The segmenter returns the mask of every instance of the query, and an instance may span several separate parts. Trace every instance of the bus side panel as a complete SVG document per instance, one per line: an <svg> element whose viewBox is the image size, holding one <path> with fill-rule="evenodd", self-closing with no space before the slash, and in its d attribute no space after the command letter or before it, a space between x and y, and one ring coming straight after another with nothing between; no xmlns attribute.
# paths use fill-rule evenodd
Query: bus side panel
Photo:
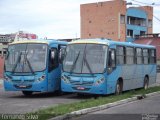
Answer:
<svg viewBox="0 0 160 120"><path fill-rule="evenodd" d="M139 88L143 87L144 79L144 72L143 74L144 69L144 65L136 65L135 63L135 68L133 72L134 72L133 77L133 86L135 86L131 89Z"/></svg>
<svg viewBox="0 0 160 120"><path fill-rule="evenodd" d="M122 75L121 75L123 79L123 91L127 90L132 89L135 87L135 84L136 80L135 82L136 78L134 81L134 76L136 73L135 74L136 70L135 72L136 66L134 65L123 65L122 68Z"/></svg>
<svg viewBox="0 0 160 120"><path fill-rule="evenodd" d="M61 66L60 64L59 67L58 67L55 69L54 69L48 73L48 91L51 92L56 91L54 90L59 90L60 86L61 71L60 67L61 69L60 65Z"/></svg>
<svg viewBox="0 0 160 120"><path fill-rule="evenodd" d="M121 77L121 73L122 71L120 66L117 66L115 70L112 71L112 73L108 74L107 83L107 94L115 93L117 81L119 77L120 75Z"/></svg>
<svg viewBox="0 0 160 120"><path fill-rule="evenodd" d="M149 65L149 85L156 83L157 72L156 69L157 68L156 64L153 64Z"/></svg>
<svg viewBox="0 0 160 120"><path fill-rule="evenodd" d="M55 90L59 90L60 89L60 85L61 71L61 66L58 62L57 65L58 63L57 67L53 67L51 71L48 71L48 92L54 92ZM49 47L54 48L58 48L58 44L53 44ZM50 61L50 57L48 54L48 58ZM48 60L48 67L49 69L49 65L50 65Z"/></svg>

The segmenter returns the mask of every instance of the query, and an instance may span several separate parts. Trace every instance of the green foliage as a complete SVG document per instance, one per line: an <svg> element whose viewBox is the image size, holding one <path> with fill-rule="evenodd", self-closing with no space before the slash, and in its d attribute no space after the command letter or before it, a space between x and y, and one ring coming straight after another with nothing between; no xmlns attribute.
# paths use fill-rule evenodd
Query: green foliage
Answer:
<svg viewBox="0 0 160 120"><path fill-rule="evenodd" d="M133 90L125 92L122 94L117 96L115 95L102 96L97 98L98 99L90 98L86 100L83 100L79 102L76 102L68 104L60 104L56 106L47 108L46 109L42 109L37 111L33 113L29 113L27 114L37 115L39 116L39 120L44 120L61 115L63 115L74 111L81 110L81 109L93 107L106 104L114 102L128 98L130 98L136 95L141 95L145 96L145 94L151 93L153 92L160 91L160 86L155 86L157 87L153 87L146 89L148 90L141 89Z"/></svg>

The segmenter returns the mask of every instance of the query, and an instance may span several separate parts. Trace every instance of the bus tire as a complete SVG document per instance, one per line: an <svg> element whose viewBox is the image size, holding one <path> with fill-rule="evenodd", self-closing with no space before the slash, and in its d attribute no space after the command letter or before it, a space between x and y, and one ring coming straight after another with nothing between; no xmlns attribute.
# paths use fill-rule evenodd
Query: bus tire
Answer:
<svg viewBox="0 0 160 120"><path fill-rule="evenodd" d="M144 88L145 90L148 89L149 82L149 78L146 76L145 75L144 82Z"/></svg>
<svg viewBox="0 0 160 120"><path fill-rule="evenodd" d="M122 93L123 85L122 81L118 80L116 86L115 94L118 95L120 95Z"/></svg>
<svg viewBox="0 0 160 120"><path fill-rule="evenodd" d="M31 91L22 91L22 93L26 96L31 96L33 92Z"/></svg>

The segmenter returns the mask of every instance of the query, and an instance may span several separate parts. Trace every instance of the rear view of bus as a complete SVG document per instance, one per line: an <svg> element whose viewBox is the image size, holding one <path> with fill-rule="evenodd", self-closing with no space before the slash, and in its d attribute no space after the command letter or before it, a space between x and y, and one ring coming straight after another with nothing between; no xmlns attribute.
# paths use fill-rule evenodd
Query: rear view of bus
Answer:
<svg viewBox="0 0 160 120"><path fill-rule="evenodd" d="M30 40L32 41L27 41L11 43L8 48L8 51L6 56L4 70L5 68L4 77L4 87L6 91L22 91L24 95L31 95L33 91L34 92L51 92L59 89L60 83L60 76L61 66L59 62L58 57L60 46L61 45L67 46L66 45L66 43L56 41L48 40L36 40L34 41Z"/></svg>
<svg viewBox="0 0 160 120"><path fill-rule="evenodd" d="M79 40L72 42L67 46L66 51L66 55L63 62L62 72L61 79L61 90L65 92L85 93L94 94L109 94L114 93L119 94L123 91L136 88L145 87L147 88L149 84L155 83L156 77L156 65L155 60L156 56L155 51L155 47L135 44L122 42L117 42L106 39L85 39L83 40ZM148 57L152 55L154 57Z"/></svg>

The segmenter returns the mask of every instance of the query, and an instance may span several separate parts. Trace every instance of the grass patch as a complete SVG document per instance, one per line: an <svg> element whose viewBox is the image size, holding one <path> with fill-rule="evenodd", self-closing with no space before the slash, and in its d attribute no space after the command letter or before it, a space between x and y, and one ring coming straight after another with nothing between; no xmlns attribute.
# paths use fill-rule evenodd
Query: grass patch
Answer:
<svg viewBox="0 0 160 120"><path fill-rule="evenodd" d="M106 104L109 103L115 102L121 100L132 97L139 94L146 94L158 91L160 91L160 86L155 86L157 87L153 87L146 89L148 90L141 89L128 91L123 93L123 94L116 96L117 95L112 95L99 97L96 99L92 98L86 99L88 100L83 100L79 102L76 102L68 104L61 104L57 106L47 108L43 109L37 111L32 113L27 113L30 115L38 115L38 119L40 120L44 120L61 115L63 115L74 111L81 110L81 109L93 107Z"/></svg>

